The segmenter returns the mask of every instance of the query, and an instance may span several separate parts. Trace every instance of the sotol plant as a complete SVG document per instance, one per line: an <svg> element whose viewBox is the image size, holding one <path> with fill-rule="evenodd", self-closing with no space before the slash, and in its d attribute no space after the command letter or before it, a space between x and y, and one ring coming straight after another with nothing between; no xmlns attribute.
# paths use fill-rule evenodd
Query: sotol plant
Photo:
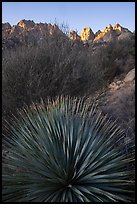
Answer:
<svg viewBox="0 0 137 204"><path fill-rule="evenodd" d="M124 137L124 132L113 122L107 119L97 109L94 105L89 106L81 99L65 97L61 97L53 101L49 101L46 107L44 103L38 104L34 104L30 107L27 107L20 111L20 119L15 118L10 126L5 137L4 142L8 147L9 152L3 160L3 178L2 182L3 188L2 195L5 202L11 201L22 202L97 202L101 202L134 201L134 178L133 180L134 171L128 169L128 165L133 163L133 158L125 153L124 145L121 144Z"/></svg>

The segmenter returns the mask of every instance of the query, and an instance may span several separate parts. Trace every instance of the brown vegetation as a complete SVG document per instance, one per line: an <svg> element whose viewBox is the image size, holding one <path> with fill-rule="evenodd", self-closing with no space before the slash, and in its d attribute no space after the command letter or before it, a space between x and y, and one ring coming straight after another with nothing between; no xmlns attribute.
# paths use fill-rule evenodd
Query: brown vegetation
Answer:
<svg viewBox="0 0 137 204"><path fill-rule="evenodd" d="M39 102L42 97L45 101L47 97L55 97L59 95L63 95L78 96L87 98L89 96L94 96L97 92L102 90L109 83L113 81L114 77L119 76L126 73L134 67L135 61L134 63L135 51L134 36L131 36L130 38L103 44L94 44L94 50L92 45L87 47L80 42L73 42L67 38L61 37L61 35L54 33L55 34L46 36L36 44L35 41L27 42L22 46L17 46L13 49L3 49L2 66L2 113L3 119L8 118L11 113L16 113L16 109L21 107L25 104L29 105L33 102Z"/></svg>

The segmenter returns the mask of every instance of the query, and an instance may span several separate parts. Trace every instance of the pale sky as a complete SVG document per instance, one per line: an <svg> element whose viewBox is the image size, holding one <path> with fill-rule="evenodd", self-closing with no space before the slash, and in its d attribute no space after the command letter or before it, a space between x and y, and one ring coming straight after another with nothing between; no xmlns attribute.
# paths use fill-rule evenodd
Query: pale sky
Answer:
<svg viewBox="0 0 137 204"><path fill-rule="evenodd" d="M68 25L70 30L77 30L79 34L83 27L90 27L94 33L99 30L99 29L103 31L105 27L110 23L113 27L117 23L133 32L135 29L135 2L2 2L2 23L8 22L13 25L17 24L20 20L24 19L28 20L32 20L36 23L49 23L53 24L56 22L59 24L65 23L63 24Z"/></svg>

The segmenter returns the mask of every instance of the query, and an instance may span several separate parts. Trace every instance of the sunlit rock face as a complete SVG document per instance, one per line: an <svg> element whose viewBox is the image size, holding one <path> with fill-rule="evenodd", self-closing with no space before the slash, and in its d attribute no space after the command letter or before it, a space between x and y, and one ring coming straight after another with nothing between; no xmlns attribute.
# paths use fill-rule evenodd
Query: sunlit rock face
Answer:
<svg viewBox="0 0 137 204"><path fill-rule="evenodd" d="M111 24L110 24L104 29L104 33L105 33L109 32L113 30L113 28Z"/></svg>
<svg viewBox="0 0 137 204"><path fill-rule="evenodd" d="M123 29L118 23L112 28L115 30L117 30L122 31Z"/></svg>
<svg viewBox="0 0 137 204"><path fill-rule="evenodd" d="M87 41L94 42L107 42L113 40L120 39L126 37L132 33L128 30L128 29L121 26L120 24L116 23L116 25L114 25L114 28L110 23L109 25L105 27L103 31L99 30L94 34L91 28L89 27L87 27L83 28L80 34L80 36L78 35L76 31L74 31L70 32L70 39L75 41L78 40L83 41L85 44Z"/></svg>
<svg viewBox="0 0 137 204"><path fill-rule="evenodd" d="M88 28L83 28L80 34L81 40L84 41L90 40L94 40L94 34L90 27L86 27Z"/></svg>
<svg viewBox="0 0 137 204"><path fill-rule="evenodd" d="M95 37L94 41L98 41L99 39L104 37L108 32L113 32L113 28L111 24L109 24L104 30L103 32L99 32L99 34Z"/></svg>
<svg viewBox="0 0 137 204"><path fill-rule="evenodd" d="M54 38L55 37L60 37L63 39L68 39L68 36L71 41L80 42L84 45L88 45L88 46L93 44L104 43L115 40L121 40L119 39L129 38L133 33L128 30L128 29L123 27L119 24L114 25L114 27L110 24L106 27L105 27L103 31L98 30L95 34L93 32L91 28L87 27L83 28L79 36L76 31L70 31L69 36L63 32L62 28L60 28L57 24L43 23L35 23L35 22L31 20L26 20L24 19L20 21L15 25L11 26L8 22L6 23L2 23L2 34L3 48L10 47L15 47L12 45L22 45L28 43L36 44L40 41L46 37L50 36Z"/></svg>
<svg viewBox="0 0 137 204"><path fill-rule="evenodd" d="M30 30L35 26L35 23L33 21L29 20L26 20L24 19L20 21L17 25L18 26L25 29Z"/></svg>
<svg viewBox="0 0 137 204"><path fill-rule="evenodd" d="M117 23L113 28L111 24L110 24L105 28L103 32L99 32L98 36L96 33L94 40L94 42L98 41L98 42L103 40L106 41L115 40L116 38L118 39L122 39L127 37L130 36L131 32L126 28L122 27L121 25Z"/></svg>
<svg viewBox="0 0 137 204"><path fill-rule="evenodd" d="M28 44L39 44L39 41L41 44L41 40L48 36L59 37L64 38L62 39L67 38L67 37L58 26L58 25L55 24L53 25L49 23L35 23L32 21L23 19L15 25L12 26L8 23L3 23L2 26L2 34L3 48L10 48L21 45Z"/></svg>
<svg viewBox="0 0 137 204"><path fill-rule="evenodd" d="M99 30L95 33L95 37L97 37L101 32L101 30Z"/></svg>

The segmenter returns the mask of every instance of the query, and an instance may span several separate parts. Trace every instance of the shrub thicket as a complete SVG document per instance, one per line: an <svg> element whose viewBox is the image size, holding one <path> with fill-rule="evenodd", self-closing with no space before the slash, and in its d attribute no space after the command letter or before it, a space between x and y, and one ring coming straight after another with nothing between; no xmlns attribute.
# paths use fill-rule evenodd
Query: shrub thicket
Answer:
<svg viewBox="0 0 137 204"><path fill-rule="evenodd" d="M11 112L15 112L16 108L20 108L24 103L29 105L33 101L38 101L42 98L47 98L47 96L54 97L58 95L83 96L91 95L104 86L108 82L113 79L114 76L120 72L128 59L134 63L134 48L133 39L130 39L128 43L124 40L117 43L109 43L96 49L97 50L94 54L90 46L85 48L81 43L73 43L68 38L57 35L47 36L36 44L28 44L9 50L3 50L2 69L2 87L3 117L5 118ZM116 63L119 58L120 64ZM119 72L119 66L121 69Z"/></svg>

